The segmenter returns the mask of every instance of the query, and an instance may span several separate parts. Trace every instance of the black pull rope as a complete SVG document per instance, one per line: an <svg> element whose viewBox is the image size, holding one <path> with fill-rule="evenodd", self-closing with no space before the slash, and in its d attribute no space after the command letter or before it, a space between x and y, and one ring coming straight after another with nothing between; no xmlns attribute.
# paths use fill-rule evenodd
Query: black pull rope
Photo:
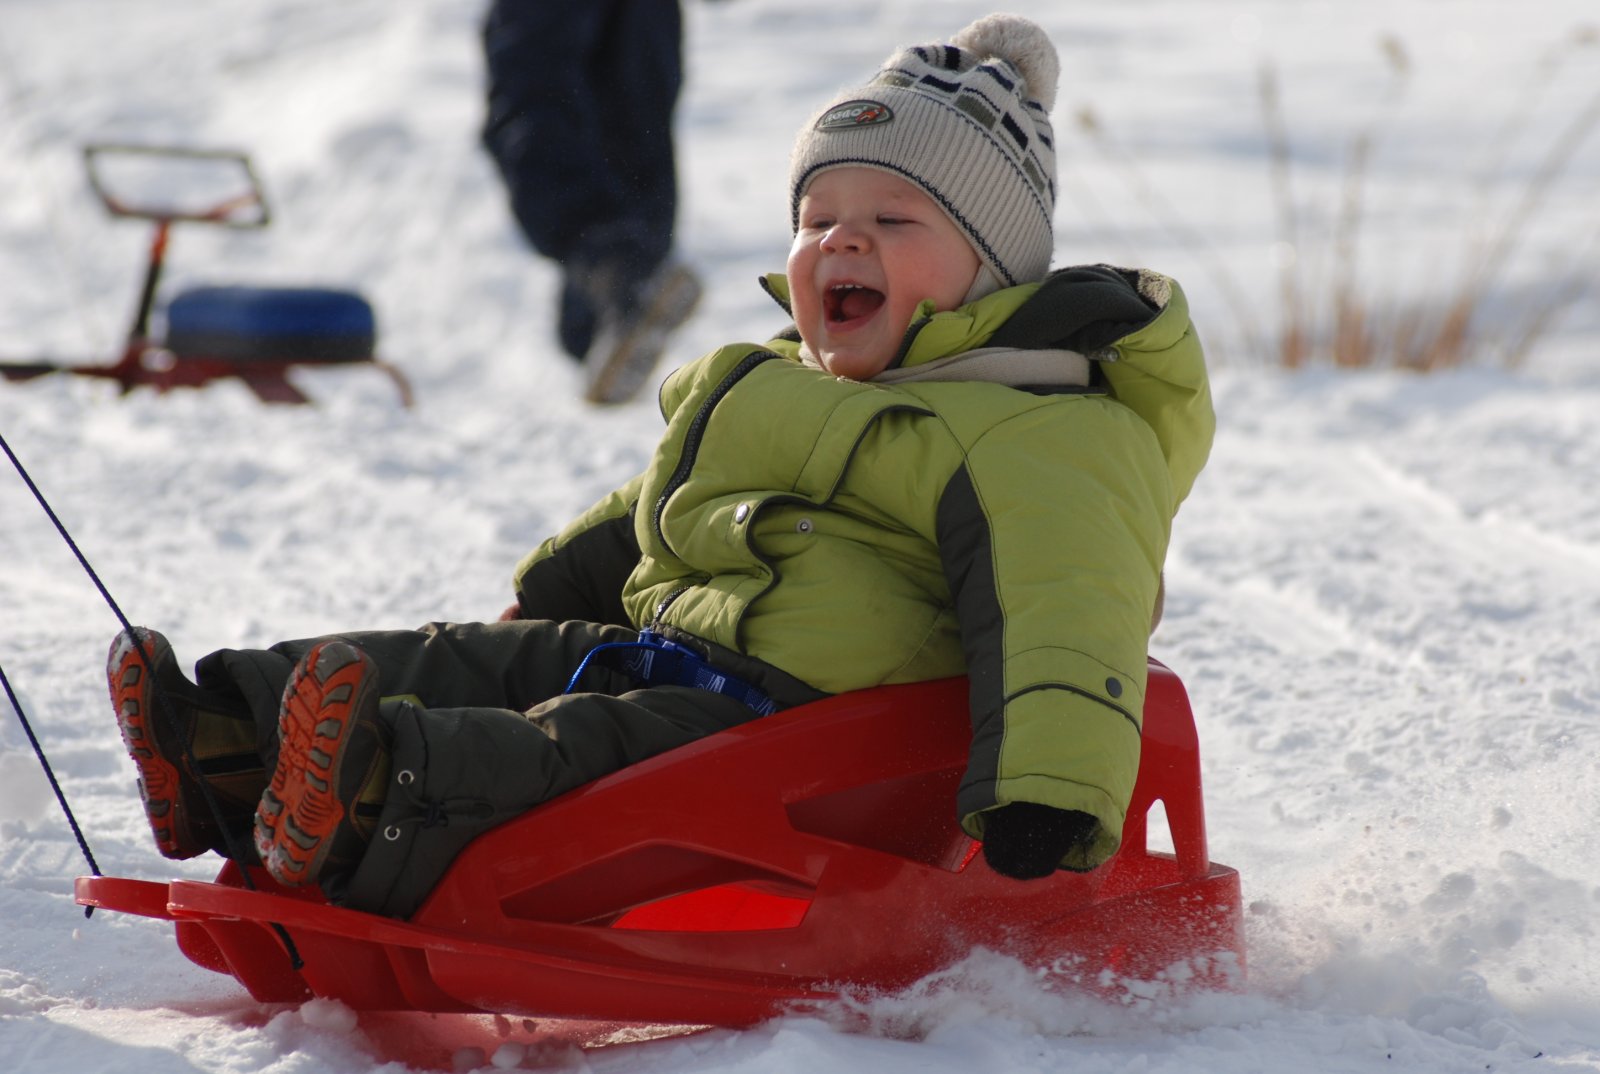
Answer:
<svg viewBox="0 0 1600 1074"><path fill-rule="evenodd" d="M28 738L92 874L97 877L103 875L96 862L88 843L48 760L42 745L36 735L17 695L2 666L0 666L0 683ZM94 906L85 906L85 917L91 916Z"/></svg>
<svg viewBox="0 0 1600 1074"><path fill-rule="evenodd" d="M0 446L37 502L86 573L118 621L144 666L146 676L153 687L161 715L173 740L179 743L184 764L190 772L199 773L191 744L181 730L172 701L132 625L4 437L0 434ZM102 875L56 781L44 751L32 731L7 680L5 689L23 724L72 828L94 876ZM197 776L195 781L222 835L230 858L242 864L247 858L246 852L221 816L220 806L207 781ZM295 971L302 969L304 963L291 937L281 924L270 923L283 943ZM246 890L258 890L246 867L241 864L238 871ZM93 906L85 907L85 917L92 915Z"/></svg>

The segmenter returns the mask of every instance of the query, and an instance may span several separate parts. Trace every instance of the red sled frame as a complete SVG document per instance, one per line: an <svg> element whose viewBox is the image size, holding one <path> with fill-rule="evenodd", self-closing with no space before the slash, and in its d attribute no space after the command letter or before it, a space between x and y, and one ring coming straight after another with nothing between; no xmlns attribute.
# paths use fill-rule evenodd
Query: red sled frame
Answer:
<svg viewBox="0 0 1600 1074"><path fill-rule="evenodd" d="M1237 988L1244 978L1244 938L1238 872L1210 861L1205 833L1197 736L1187 696L1176 674L1152 660L1139 776L1118 855L1097 871L1022 882L995 875L955 822L953 803L969 740L965 679L952 679L843 694L729 730L590 783L478 838L462 853L416 915L404 921L331 906L318 893L279 888L258 868L249 891L231 861L213 883L80 877L75 895L80 904L174 921L181 951L202 967L234 976L259 1002L337 999L355 1010L514 1015L637 1025L745 1026L854 995L897 991L983 947L1016 957L1062 985L1118 996L1128 982L1166 979L1177 988ZM1155 801L1164 803L1175 854L1147 849L1147 814ZM273 926L291 935L304 963L295 970Z"/></svg>
<svg viewBox="0 0 1600 1074"><path fill-rule="evenodd" d="M154 224L137 305L121 356L110 364L77 365L53 361L0 361L0 375L11 381L24 381L58 371L116 381L124 394L142 385L161 392L184 387L201 388L220 378L238 378L264 403L305 404L311 400L286 377L291 368L306 365L363 364L377 368L391 379L405 408L414 405L411 384L398 368L367 353L359 357L315 358L267 353L244 358L203 353L175 353L151 334L151 319L174 223L195 223L239 229L266 228L271 216L261 183L247 155L241 152L107 143L84 146L84 163L90 187L111 217L146 219ZM236 168L244 185L239 193L203 206L183 208L142 205L118 196L102 175L100 160L118 157L215 163Z"/></svg>

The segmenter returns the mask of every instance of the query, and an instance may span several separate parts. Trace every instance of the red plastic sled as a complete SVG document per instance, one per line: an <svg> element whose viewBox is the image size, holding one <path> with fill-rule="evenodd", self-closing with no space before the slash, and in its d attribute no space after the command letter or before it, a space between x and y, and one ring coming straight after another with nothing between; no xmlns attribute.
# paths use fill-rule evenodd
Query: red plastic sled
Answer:
<svg viewBox="0 0 1600 1074"><path fill-rule="evenodd" d="M1066 983L1112 992L1129 980L1165 980L1203 987L1237 987L1244 969L1239 874L1207 856L1196 730L1184 689L1175 674L1152 660L1139 776L1120 853L1097 872L1019 883L992 873L954 821L954 794L966 761L969 734L965 679L880 688L832 698L731 729L591 783L479 838L462 853L423 907L407 922L330 906L318 894L280 889L259 869L249 891L230 862L215 882L80 878L75 893L80 904L173 920L182 952L201 966L233 975L258 1001L289 1002L324 996L364 1011L487 1013L632 1023L740 1026L851 994L903 988L981 946L1015 956ZM1146 845L1146 815L1155 800L1164 802L1176 854L1150 852ZM296 971L271 925L287 929L305 963Z"/></svg>

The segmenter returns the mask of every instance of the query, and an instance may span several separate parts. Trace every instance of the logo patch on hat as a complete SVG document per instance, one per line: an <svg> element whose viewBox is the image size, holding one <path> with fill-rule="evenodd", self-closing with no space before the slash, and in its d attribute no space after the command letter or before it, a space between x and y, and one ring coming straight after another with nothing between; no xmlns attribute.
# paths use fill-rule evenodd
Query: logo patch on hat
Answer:
<svg viewBox="0 0 1600 1074"><path fill-rule="evenodd" d="M890 108L881 102L866 100L853 100L834 107L820 117L815 125L815 130L842 130L890 122L894 117Z"/></svg>

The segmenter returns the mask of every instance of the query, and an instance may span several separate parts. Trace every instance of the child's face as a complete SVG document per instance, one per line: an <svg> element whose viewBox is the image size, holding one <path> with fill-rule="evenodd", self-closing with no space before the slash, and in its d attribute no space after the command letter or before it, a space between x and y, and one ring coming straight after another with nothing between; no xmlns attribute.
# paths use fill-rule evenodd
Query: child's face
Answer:
<svg viewBox="0 0 1600 1074"><path fill-rule="evenodd" d="M978 270L978 255L954 224L927 195L906 180L875 168L847 167L825 171L810 184L800 204L799 226L787 263L792 311L801 337L824 368L837 376L863 381L884 370L896 354L918 304L931 298L940 311L956 308L968 293Z"/></svg>

